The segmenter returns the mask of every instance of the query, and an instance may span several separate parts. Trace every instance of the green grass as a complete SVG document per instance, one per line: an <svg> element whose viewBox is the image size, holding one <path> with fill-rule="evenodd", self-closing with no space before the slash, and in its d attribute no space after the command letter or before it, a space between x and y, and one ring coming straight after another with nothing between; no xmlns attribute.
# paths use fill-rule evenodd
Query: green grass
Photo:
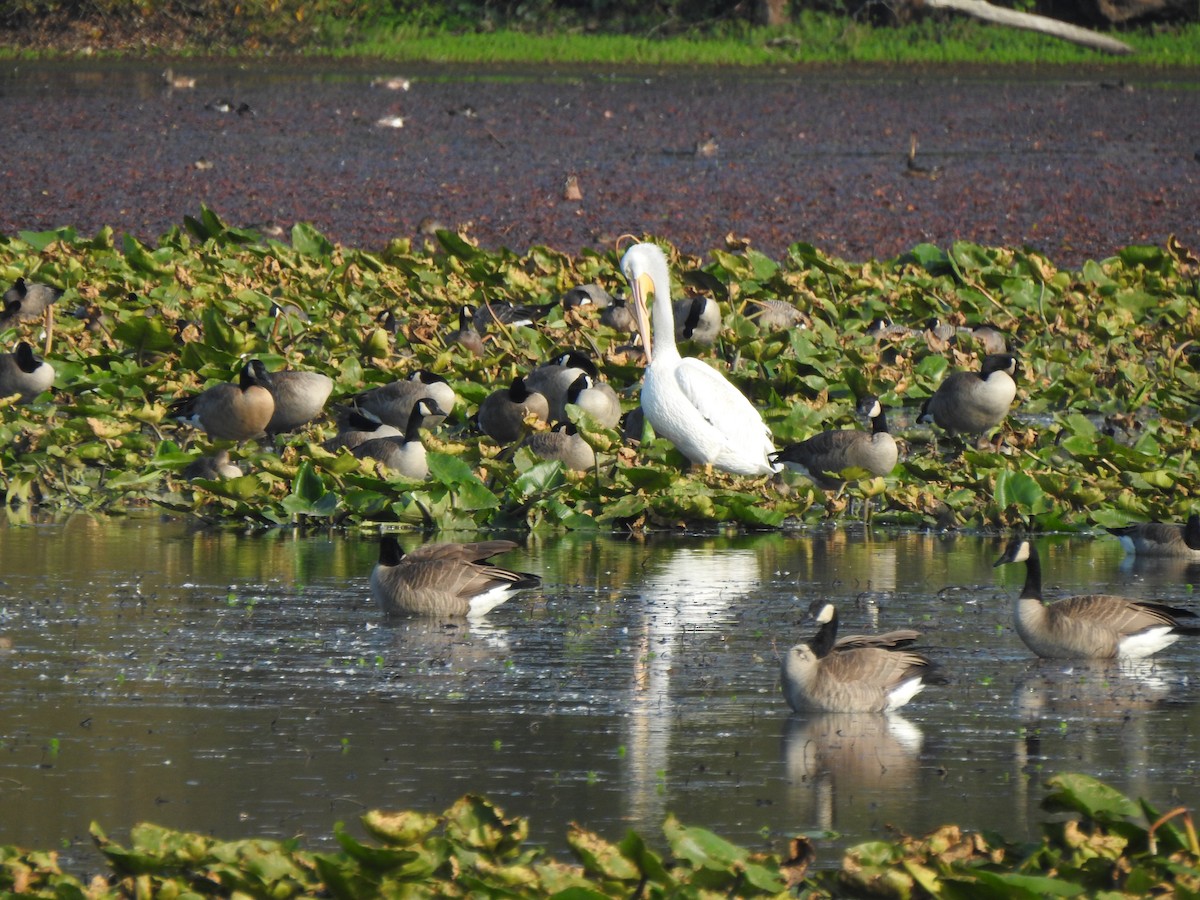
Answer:
<svg viewBox="0 0 1200 900"><path fill-rule="evenodd" d="M806 14L786 29L730 28L720 35L675 36L661 39L629 35L567 33L546 35L504 30L478 34L382 25L349 33L332 26L328 45L310 47L309 53L342 57L376 57L400 62L469 63L533 63L631 65L757 66L848 63L923 64L1053 65L1115 63L1168 67L1200 65L1200 24L1159 31L1143 30L1114 34L1137 49L1133 57L1115 57L1046 36L992 26L960 18L923 22L899 28L877 27L830 15Z"/></svg>

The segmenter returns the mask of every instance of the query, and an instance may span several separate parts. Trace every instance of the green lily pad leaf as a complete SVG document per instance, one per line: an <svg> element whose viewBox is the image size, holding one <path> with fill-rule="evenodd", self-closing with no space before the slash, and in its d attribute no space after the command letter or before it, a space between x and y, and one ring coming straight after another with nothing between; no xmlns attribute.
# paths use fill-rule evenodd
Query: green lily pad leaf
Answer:
<svg viewBox="0 0 1200 900"><path fill-rule="evenodd" d="M446 487L452 492L455 504L461 509L470 510L482 510L498 508L500 500L478 477L467 463L455 456L430 451L427 455L431 478Z"/></svg>
<svg viewBox="0 0 1200 900"><path fill-rule="evenodd" d="M365 867L378 872L384 872L405 865L418 858L419 854L414 850L397 847L374 848L363 844L345 832L344 823L335 823L334 836L338 843L345 852Z"/></svg>
<svg viewBox="0 0 1200 900"><path fill-rule="evenodd" d="M920 266L933 275L939 275L948 274L952 269L949 255L939 247L933 244L923 243L917 245L897 259L899 263L914 263Z"/></svg>
<svg viewBox="0 0 1200 900"><path fill-rule="evenodd" d="M649 882L666 887L672 886L675 882L663 864L660 857L647 847L644 840L636 832L629 830L618 846L623 856L630 860L636 865L639 871Z"/></svg>
<svg viewBox="0 0 1200 900"><path fill-rule="evenodd" d="M334 245L311 224L303 222L298 222L292 227L291 238L292 247L301 255L312 258L327 258L333 253Z"/></svg>
<svg viewBox="0 0 1200 900"><path fill-rule="evenodd" d="M522 818L508 818L494 805L480 796L468 794L461 798L445 813L447 838L469 847L487 851L499 856L514 852L528 836L528 821Z"/></svg>
<svg viewBox="0 0 1200 900"><path fill-rule="evenodd" d="M481 255L482 251L456 233L446 230L438 230L436 234L437 240L448 253L455 257L464 261L475 260Z"/></svg>
<svg viewBox="0 0 1200 900"><path fill-rule="evenodd" d="M165 322L160 317L135 316L117 324L112 330L112 338L122 344L139 356L149 353L167 353L176 347L177 341L174 335L167 327Z"/></svg>
<svg viewBox="0 0 1200 900"><path fill-rule="evenodd" d="M386 813L379 811L370 811L361 818L362 825L375 837L389 844L404 846L420 842L441 823L441 816L408 811L393 813Z"/></svg>
<svg viewBox="0 0 1200 900"><path fill-rule="evenodd" d="M611 880L624 881L637 881L641 874L638 866L621 854L620 848L609 843L592 832L573 826L567 836L568 845L582 864L586 872Z"/></svg>
<svg viewBox="0 0 1200 900"><path fill-rule="evenodd" d="M997 505L1003 509L1014 506L1022 512L1029 514L1039 514L1052 508L1052 503L1036 480L1026 473L1005 468L997 475L994 494Z"/></svg>
<svg viewBox="0 0 1200 900"><path fill-rule="evenodd" d="M174 267L170 264L171 256L171 248L161 248L157 251L152 252L148 250L132 235L125 234L123 240L123 250L125 258L130 267L137 271L158 275L172 274Z"/></svg>
<svg viewBox="0 0 1200 900"><path fill-rule="evenodd" d="M1118 257L1127 267L1134 267L1141 266L1151 271L1160 272L1169 270L1172 264L1171 257L1159 247L1154 245L1130 245L1119 250Z"/></svg>
<svg viewBox="0 0 1200 900"><path fill-rule="evenodd" d="M73 243L76 239L76 232L73 226L61 229L35 232L31 231L19 231L18 235L21 240L32 247L39 254L56 241L62 241L66 243Z"/></svg>
<svg viewBox="0 0 1200 900"><path fill-rule="evenodd" d="M663 828L664 834L673 853L698 868L706 868L727 871L735 864L744 861L748 855L748 851L729 842L702 828L683 826L675 816L668 816Z"/></svg>
<svg viewBox="0 0 1200 900"><path fill-rule="evenodd" d="M1055 775L1047 781L1047 785L1052 791L1043 801L1042 808L1050 812L1070 811L1077 812L1096 820L1110 822L1137 816L1140 810L1137 804L1113 788L1090 776L1074 773Z"/></svg>
<svg viewBox="0 0 1200 900"><path fill-rule="evenodd" d="M1049 897L1073 897L1088 893L1088 889L1081 885L1059 878L1018 873L1000 873L983 870L974 871L975 883L971 885L972 889L981 891L970 895L976 897L1012 898L1012 900L1038 900Z"/></svg>

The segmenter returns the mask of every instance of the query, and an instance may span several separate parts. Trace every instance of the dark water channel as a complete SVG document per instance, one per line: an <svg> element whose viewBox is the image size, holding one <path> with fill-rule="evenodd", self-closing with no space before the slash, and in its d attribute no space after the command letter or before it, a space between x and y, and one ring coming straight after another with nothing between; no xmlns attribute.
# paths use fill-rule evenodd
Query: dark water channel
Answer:
<svg viewBox="0 0 1200 900"><path fill-rule="evenodd" d="M887 825L917 833L950 820L1019 837L1036 832L1044 777L1063 770L1091 773L1159 804L1200 802L1197 695L1200 647L1178 643L1152 665L1126 670L1034 663L1010 626L1011 602L1020 586L1020 567L990 568L1001 549L997 539L898 532L845 532L634 540L602 536L534 537L508 561L544 575L544 589L494 611L484 626L425 621L386 625L371 604L366 581L378 546L365 536L244 535L195 531L181 523L150 520L111 523L79 517L53 525L0 528L0 844L64 849L80 865L90 862L87 826L94 819L120 840L140 820L232 837L301 835L310 846L330 846L332 825L370 808L442 810L467 791L485 793L510 813L531 816L533 838L561 851L567 822L576 821L616 840L634 826L653 839L666 812L750 846L781 848L794 832L824 830L821 863L835 864L838 846L886 834ZM837 599L846 630L920 627L951 683L929 688L898 716L792 716L778 691L775 649L796 641L802 612L815 595ZM1042 543L1050 596L1099 588L1190 605L1192 572L1168 565L1130 567L1114 539L1048 538Z"/></svg>

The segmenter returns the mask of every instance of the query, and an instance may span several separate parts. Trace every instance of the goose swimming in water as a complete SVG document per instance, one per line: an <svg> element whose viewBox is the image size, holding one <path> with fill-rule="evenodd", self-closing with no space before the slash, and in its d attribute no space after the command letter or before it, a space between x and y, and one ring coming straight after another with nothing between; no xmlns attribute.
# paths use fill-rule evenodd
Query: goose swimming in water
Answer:
<svg viewBox="0 0 1200 900"><path fill-rule="evenodd" d="M662 250L653 244L643 243L632 245L622 259L622 271L631 287L635 315L648 362L639 399L645 415L657 434L670 440L690 462L739 475L773 474L779 468L768 458L775 450L769 429L752 403L720 373L697 358L681 357L676 344L668 265ZM647 313L648 295L653 295L653 346L650 319Z"/></svg>

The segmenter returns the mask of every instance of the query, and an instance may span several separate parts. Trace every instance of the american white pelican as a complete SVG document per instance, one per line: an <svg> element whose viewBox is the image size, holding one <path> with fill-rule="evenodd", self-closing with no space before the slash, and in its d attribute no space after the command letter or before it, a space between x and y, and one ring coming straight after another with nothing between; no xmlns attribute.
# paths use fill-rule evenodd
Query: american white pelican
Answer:
<svg viewBox="0 0 1200 900"><path fill-rule="evenodd" d="M657 434L667 438L693 463L741 475L771 474L778 469L768 458L775 451L771 434L756 408L724 376L697 358L681 357L676 346L668 267L664 253L654 244L642 243L631 246L622 259L622 271L631 287L635 315L648 362L639 399L645 415ZM646 297L653 292L652 320L658 343L652 345Z"/></svg>

